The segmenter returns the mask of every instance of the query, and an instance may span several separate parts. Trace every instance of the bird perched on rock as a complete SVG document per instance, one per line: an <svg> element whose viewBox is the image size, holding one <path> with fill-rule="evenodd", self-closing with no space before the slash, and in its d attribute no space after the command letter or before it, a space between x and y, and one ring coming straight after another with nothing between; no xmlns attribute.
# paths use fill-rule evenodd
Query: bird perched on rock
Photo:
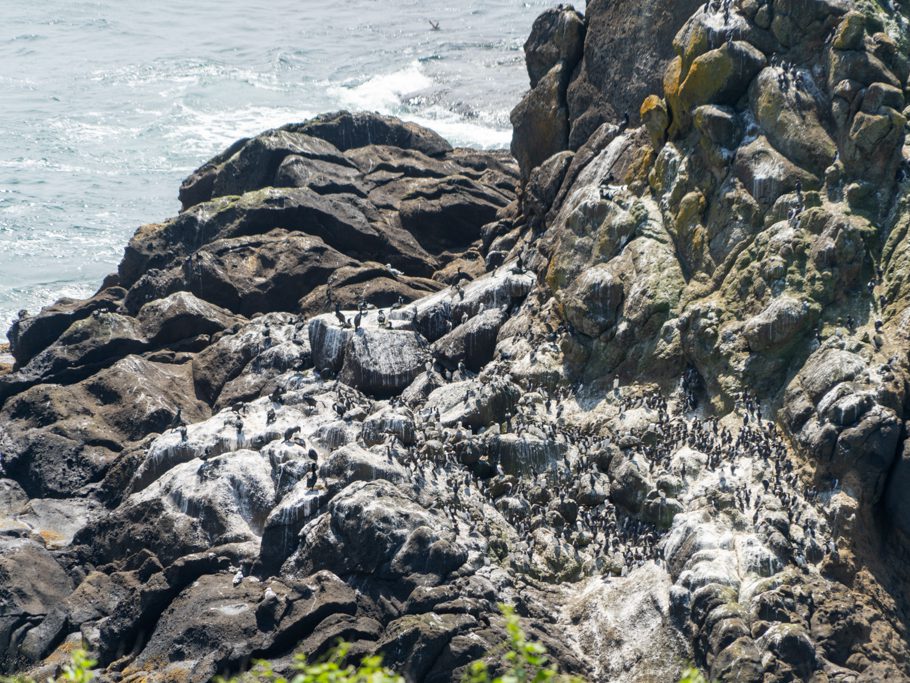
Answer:
<svg viewBox="0 0 910 683"><path fill-rule="evenodd" d="M342 312L341 313L340 307L338 303L335 304L334 314L339 323L343 327L347 327L348 323L346 318Z"/></svg>
<svg viewBox="0 0 910 683"><path fill-rule="evenodd" d="M182 408L178 407L176 412L169 425L169 429L175 429L186 426L186 423L182 415Z"/></svg>
<svg viewBox="0 0 910 683"><path fill-rule="evenodd" d="M236 587L243 581L244 577L242 569L238 569L233 578L232 583L233 586Z"/></svg>

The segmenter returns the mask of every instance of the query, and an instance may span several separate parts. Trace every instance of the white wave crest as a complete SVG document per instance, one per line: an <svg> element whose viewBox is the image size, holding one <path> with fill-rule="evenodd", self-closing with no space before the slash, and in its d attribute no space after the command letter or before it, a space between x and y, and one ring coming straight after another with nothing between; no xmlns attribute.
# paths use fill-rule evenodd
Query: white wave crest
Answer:
<svg viewBox="0 0 910 683"><path fill-rule="evenodd" d="M354 110L375 111L386 114L394 114L398 112L402 103L412 95L433 85L432 79L423 72L419 62L415 61L405 68L391 73L375 75L359 85L348 84L328 86L327 94L339 103L340 107Z"/></svg>

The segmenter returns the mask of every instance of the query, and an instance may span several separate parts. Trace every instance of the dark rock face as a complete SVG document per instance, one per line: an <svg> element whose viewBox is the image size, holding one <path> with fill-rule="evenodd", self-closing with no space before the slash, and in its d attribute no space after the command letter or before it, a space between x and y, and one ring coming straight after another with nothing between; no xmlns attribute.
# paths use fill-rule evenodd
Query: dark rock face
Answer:
<svg viewBox="0 0 910 683"><path fill-rule="evenodd" d="M26 538L4 537L0 543L3 552L0 558L0 581L3 587L4 611L0 621L0 645L4 654L3 663L8 667L17 665L17 645L28 631L41 623L57 605L69 595L73 588L72 581L64 570L41 544Z"/></svg>
<svg viewBox="0 0 910 683"><path fill-rule="evenodd" d="M697 0L681 0L676 2L624 0L591 0L586 11L587 29L583 54L578 73L567 90L567 101L570 113L570 133L567 148L577 149L605 122L620 122L625 112L635 121L641 104L649 94L660 91L664 69L674 56L673 37L703 3Z"/></svg>
<svg viewBox="0 0 910 683"><path fill-rule="evenodd" d="M562 5L559 9L547 11L536 20L529 38L524 47L531 81L531 89L513 111L511 117L514 130L511 149L521 168L523 179L527 179L533 169L550 156L566 149L569 142L570 117L566 94L573 72L581 56L586 27L581 16L570 6L564 10Z"/></svg>
<svg viewBox="0 0 910 683"><path fill-rule="evenodd" d="M126 355L183 343L187 351L196 352L208 345L203 337L223 330L227 319L210 309L185 313L183 322L172 321L166 331L148 329L156 323L141 319L144 305L166 306L187 301L188 291L196 298L244 316L273 311L324 310L334 298L329 277L346 268L361 270L339 283L341 289L376 278L376 271L362 266L362 261L385 263L389 284L370 298L388 306L433 290L434 285L422 281L472 247L485 223L492 222L513 200L515 172L505 156L454 150L434 133L409 124L374 116L340 113L265 134L237 144L199 170L183 185L184 213L169 222L142 227L130 242L116 278L120 286L107 287L88 302L62 302L34 316L23 316L9 333L18 372L0 379L0 400L39 382L73 383ZM305 175L296 183L278 169L292 156L297 165L317 164L320 179L330 172L355 184L331 186ZM188 316L199 319L191 326Z"/></svg>
<svg viewBox="0 0 910 683"><path fill-rule="evenodd" d="M470 370L476 372L480 370L493 359L498 333L506 318L505 312L494 308L469 319L435 342L433 346L434 355L443 363L454 369L461 362Z"/></svg>
<svg viewBox="0 0 910 683"><path fill-rule="evenodd" d="M0 384L0 668L53 676L66 649L80 643L99 659L102 678L205 681L262 657L286 674L295 650L319 656L341 636L359 653L380 652L411 681L454 681L502 640L496 603L509 601L562 667L595 680L675 680L683 661L694 661L716 681L909 680L905 584L910 533L906 409L910 253L904 146L907 22L865 2L591 2L586 17L566 7L544 13L525 46L532 89L513 113L515 165L505 154L453 149L433 132L375 114L331 114L238 142L186 179L179 217L138 229L115 276L90 301L65 301L17 322L9 334L17 366Z"/></svg>
<svg viewBox="0 0 910 683"><path fill-rule="evenodd" d="M419 650L414 669L446 676L494 644L488 621L456 615L452 626L437 632L433 606L403 614L404 586L433 586L484 567L481 542L466 536L410 489L411 470L378 454L393 439L411 449L418 443L414 418L371 408L401 394L432 362L430 343L414 326L407 305L457 281L463 289L482 269L485 251L480 239L486 222L514 222L517 170L505 154L455 150L430 130L378 116L340 113L242 140L192 175L180 190L185 212L173 220L138 229L117 274L88 302L64 301L34 316L24 314L9 333L18 366L1 380L0 461L2 480L0 594L8 596L0 638L4 671L60 659L58 649L80 638L104 663L123 671L200 680L243 665L254 652L280 658L301 647L316 655L344 636L362 653L408 640L410 648L396 650L399 665ZM481 369L492 357L503 307L520 303L531 288L505 273L451 305L448 296L431 300L448 326L464 331L454 355ZM476 611L473 594L496 614L488 579L463 594L466 609ZM310 531L329 520L345 547ZM383 510L397 506L405 516L386 529ZM265 566L283 575L270 582L256 580ZM369 588L354 578L380 565ZM387 481L388 487L358 494L358 485ZM402 581L391 603L384 596L389 581ZM332 396L336 373L349 393ZM316 490L309 481L308 463L318 464ZM448 640L482 632L462 647ZM329 312L346 305L344 326ZM452 318L485 321L480 327L450 322ZM313 565L315 547L334 547ZM361 543L371 533L388 545ZM355 510L377 512L355 520Z"/></svg>
<svg viewBox="0 0 910 683"><path fill-rule="evenodd" d="M44 310L40 316L22 316L14 323L9 332L10 349L19 366L23 366L52 342L76 320L92 315L95 311L114 310L125 293L122 289L115 287L102 291L95 297L87 301L63 300Z"/></svg>

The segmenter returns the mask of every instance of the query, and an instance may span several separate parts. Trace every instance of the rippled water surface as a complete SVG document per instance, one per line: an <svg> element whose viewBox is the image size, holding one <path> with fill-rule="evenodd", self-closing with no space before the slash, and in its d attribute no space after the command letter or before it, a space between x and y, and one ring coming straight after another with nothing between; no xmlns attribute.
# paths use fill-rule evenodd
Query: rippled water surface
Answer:
<svg viewBox="0 0 910 683"><path fill-rule="evenodd" d="M311 0L197 0L191 3L174 0L47 0L43 2L6 2L0 32L0 327L4 328L21 307L34 311L61 296L89 296L120 259L124 245L137 226L176 214L178 184L190 171L237 138L318 113L343 108L381 111L430 125L456 144L484 147L507 146L510 138L508 112L527 86L521 47L536 16L552 2L545 0L348 0L336 3ZM428 20L439 21L440 31L432 30Z"/></svg>

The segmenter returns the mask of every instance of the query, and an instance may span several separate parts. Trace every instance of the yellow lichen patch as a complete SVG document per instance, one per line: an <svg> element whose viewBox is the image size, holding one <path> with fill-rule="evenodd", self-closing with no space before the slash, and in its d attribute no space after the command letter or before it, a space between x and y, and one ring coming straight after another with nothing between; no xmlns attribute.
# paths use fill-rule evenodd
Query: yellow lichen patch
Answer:
<svg viewBox="0 0 910 683"><path fill-rule="evenodd" d="M66 641L57 648L55 652L61 654L69 655L76 650L79 649L78 643L70 641Z"/></svg>
<svg viewBox="0 0 910 683"><path fill-rule="evenodd" d="M849 12L845 16L837 28L832 44L833 48L837 50L862 50L865 24L865 18L860 12Z"/></svg>
<svg viewBox="0 0 910 683"><path fill-rule="evenodd" d="M734 72L733 62L723 50L718 49L702 55L694 61L680 87L679 94L681 102L688 109L699 104L710 103L723 88Z"/></svg>
<svg viewBox="0 0 910 683"><path fill-rule="evenodd" d="M652 94L645 98L640 108L640 116L643 120L653 112L658 109L665 109L665 105L662 99L658 95Z"/></svg>
<svg viewBox="0 0 910 683"><path fill-rule="evenodd" d="M766 61L765 56L758 49L746 42L734 41L700 55L692 64L678 90L678 109L671 104L675 121L677 115L686 118L680 122L681 129L687 128L690 113L693 108L705 104L734 104L747 90L750 83L763 67Z"/></svg>
<svg viewBox="0 0 910 683"><path fill-rule="evenodd" d="M668 65L664 75L663 84L665 99L672 114L670 127L668 131L669 138L672 139L680 132L681 128L680 116L681 110L679 95L680 84L682 79L682 59L676 56Z"/></svg>
<svg viewBox="0 0 910 683"><path fill-rule="evenodd" d="M695 59L709 50L710 46L710 40L708 32L705 26L700 23L694 23L691 28L686 34L686 44L681 46L682 50L683 67L686 68L693 63Z"/></svg>
<svg viewBox="0 0 910 683"><path fill-rule="evenodd" d="M663 144L669 124L669 114L666 102L657 95L651 94L643 102L640 108L640 117L644 124L649 134L653 147L658 150Z"/></svg>
<svg viewBox="0 0 910 683"><path fill-rule="evenodd" d="M656 154L655 150L651 147L647 146L640 146L635 150L634 155L629 164L623 181L628 185L638 182L646 183L648 178L649 171L653 164Z"/></svg>
<svg viewBox="0 0 910 683"><path fill-rule="evenodd" d="M52 530L41 530L37 532L47 546L58 545L64 541L64 536Z"/></svg>
<svg viewBox="0 0 910 683"><path fill-rule="evenodd" d="M688 226L700 221L707 205L704 195L700 192L694 191L687 194L682 198L676 219L678 226Z"/></svg>
<svg viewBox="0 0 910 683"><path fill-rule="evenodd" d="M565 280L565 276L561 269L557 265L555 258L550 263L545 278L547 286L552 292L557 292L566 286Z"/></svg>
<svg viewBox="0 0 910 683"><path fill-rule="evenodd" d="M867 114L859 111L853 120L849 134L850 139L858 146L866 151L872 151L892 129L892 122L890 116Z"/></svg>

